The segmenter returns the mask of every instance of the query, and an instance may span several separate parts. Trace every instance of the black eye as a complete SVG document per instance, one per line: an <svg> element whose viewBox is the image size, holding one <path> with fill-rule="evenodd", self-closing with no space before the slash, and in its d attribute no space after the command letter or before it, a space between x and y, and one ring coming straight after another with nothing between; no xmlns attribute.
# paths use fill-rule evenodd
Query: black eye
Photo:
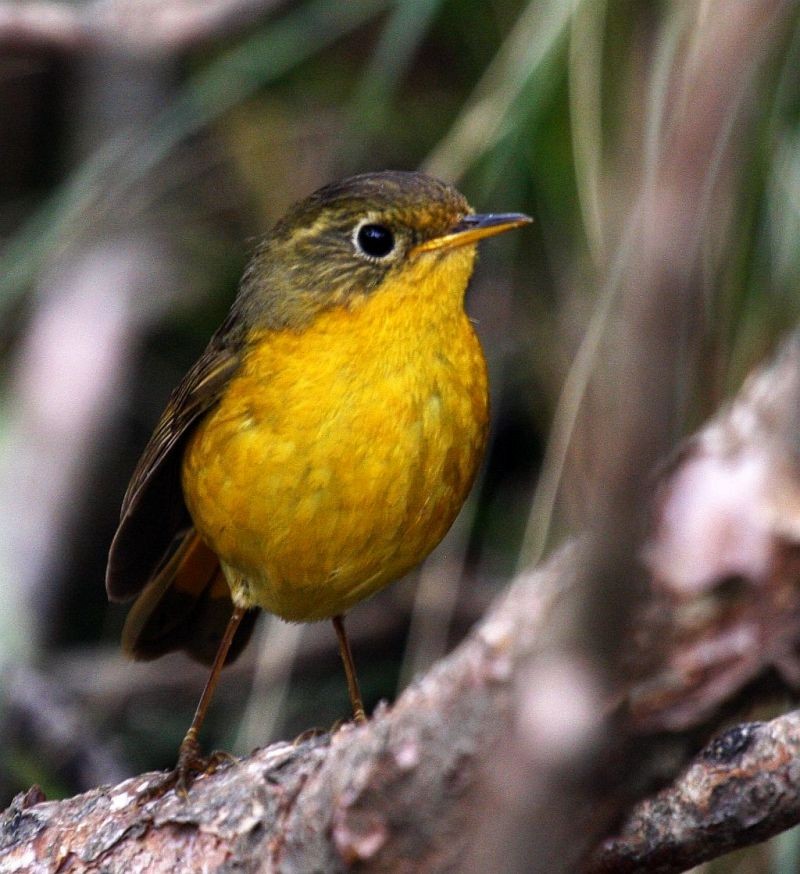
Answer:
<svg viewBox="0 0 800 874"><path fill-rule="evenodd" d="M384 258L393 251L395 244L395 239L391 230L385 226L377 224L364 224L358 230L356 236L356 243L359 249L369 257L378 258Z"/></svg>

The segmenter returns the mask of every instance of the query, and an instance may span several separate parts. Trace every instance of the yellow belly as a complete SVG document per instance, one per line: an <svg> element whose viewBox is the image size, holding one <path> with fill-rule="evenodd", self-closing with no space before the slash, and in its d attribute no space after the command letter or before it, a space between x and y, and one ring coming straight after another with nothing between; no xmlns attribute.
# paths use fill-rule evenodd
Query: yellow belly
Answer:
<svg viewBox="0 0 800 874"><path fill-rule="evenodd" d="M460 302L439 294L410 302L389 290L366 298L356 307L325 312L301 333L288 330L253 336L250 352L216 408L202 420L188 444L183 463L183 485L187 504L199 533L220 558L235 601L244 607L259 606L288 620L312 621L341 613L412 568L436 546L450 526L466 497L484 449L487 420L487 386L484 356Z"/></svg>

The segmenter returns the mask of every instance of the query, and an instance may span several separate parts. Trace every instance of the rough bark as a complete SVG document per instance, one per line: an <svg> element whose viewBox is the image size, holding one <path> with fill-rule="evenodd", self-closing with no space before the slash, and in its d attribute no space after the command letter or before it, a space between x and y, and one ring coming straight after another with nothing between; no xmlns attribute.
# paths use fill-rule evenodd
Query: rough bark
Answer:
<svg viewBox="0 0 800 874"><path fill-rule="evenodd" d="M683 871L735 849L765 840L800 821L800 712L795 711L766 723L759 722L737 725L714 739L698 756L674 784L636 807L617 836L604 842L586 870L586 874L627 874L634 872L665 874Z"/></svg>
<svg viewBox="0 0 800 874"><path fill-rule="evenodd" d="M278 744L197 780L185 800L171 791L162 798L138 805L137 798L158 776L148 775L64 801L40 803L26 809L22 800L8 810L0 827L0 872L64 870L145 871L197 871L200 859L208 871L238 864L238 870L339 872L360 861L374 871L439 871L453 869L464 859L469 833L465 827L474 812L468 791L511 717L514 681L518 665L535 649L546 614L556 606L559 592L572 583L575 550L566 550L543 569L516 584L462 646L406 691L393 708L381 708L365 727L346 726L335 733L298 744Z"/></svg>

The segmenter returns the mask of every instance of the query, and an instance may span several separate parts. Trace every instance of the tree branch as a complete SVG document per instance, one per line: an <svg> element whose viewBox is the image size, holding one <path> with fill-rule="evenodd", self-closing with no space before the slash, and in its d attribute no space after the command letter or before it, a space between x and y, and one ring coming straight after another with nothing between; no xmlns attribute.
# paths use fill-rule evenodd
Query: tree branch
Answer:
<svg viewBox="0 0 800 874"><path fill-rule="evenodd" d="M155 779L152 775L136 778L111 789L99 789L67 801L42 803L25 810L21 801L7 811L0 825L0 872L18 871L22 860L31 872L71 859L87 865L102 862L106 871L161 871L192 870L192 859L227 860L262 870L339 871L359 860L375 871L416 870L442 870L462 859L471 833L465 826L473 812L469 791L481 766L512 717L514 683L519 666L539 645L541 625L557 606L561 592L575 580L576 548L561 551L546 567L519 580L457 650L404 693L392 709L381 708L366 726L352 727L298 745L278 744L196 781L186 801L172 793L138 807L136 797Z"/></svg>
<svg viewBox="0 0 800 874"><path fill-rule="evenodd" d="M633 871L654 874L670 874L683 871L733 850L762 841L800 822L800 710L766 722L738 724L712 741L674 784L636 807L617 836L604 842L584 874L628 874Z"/></svg>

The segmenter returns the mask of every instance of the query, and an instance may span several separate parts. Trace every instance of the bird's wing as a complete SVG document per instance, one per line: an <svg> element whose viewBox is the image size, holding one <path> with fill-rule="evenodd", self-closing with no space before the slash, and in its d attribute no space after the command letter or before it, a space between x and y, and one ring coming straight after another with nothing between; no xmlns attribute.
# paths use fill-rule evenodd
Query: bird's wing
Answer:
<svg viewBox="0 0 800 874"><path fill-rule="evenodd" d="M198 419L218 401L239 365L241 358L241 344L232 340L227 322L214 336L205 351L174 391L135 469L123 501L120 522L110 548L106 577L107 592L111 600L125 600L137 594L162 564L177 535L192 524L184 502L180 479L182 449Z"/></svg>

